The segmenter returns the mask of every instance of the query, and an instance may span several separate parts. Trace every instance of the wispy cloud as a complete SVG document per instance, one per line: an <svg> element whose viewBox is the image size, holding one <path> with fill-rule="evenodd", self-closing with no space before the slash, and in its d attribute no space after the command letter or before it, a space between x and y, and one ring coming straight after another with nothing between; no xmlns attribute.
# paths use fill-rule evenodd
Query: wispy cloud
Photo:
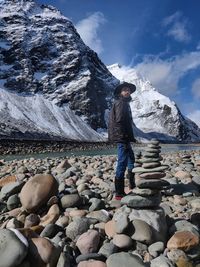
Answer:
<svg viewBox="0 0 200 267"><path fill-rule="evenodd" d="M98 35L98 31L99 27L105 23L106 21L105 17L104 17L103 13L99 12L96 12L94 13L88 17L78 22L75 26L78 32L85 43L87 45L96 52L100 54L101 53L103 52L103 47L102 42Z"/></svg>
<svg viewBox="0 0 200 267"><path fill-rule="evenodd" d="M187 117L193 121L200 127L200 110L194 110L194 111L188 114Z"/></svg>
<svg viewBox="0 0 200 267"><path fill-rule="evenodd" d="M200 65L200 51L193 51L195 52L186 53L166 59L165 60L158 56L154 56L148 55L143 58L143 62L140 63L135 66L136 70L142 75L150 80L153 85L162 93L169 96L174 95L179 93L178 88L178 84L181 78L185 75L191 70L198 68Z"/></svg>
<svg viewBox="0 0 200 267"><path fill-rule="evenodd" d="M168 28L167 35L173 37L176 41L180 42L184 42L186 43L190 41L191 40L191 36L189 33L187 29L188 23L187 19L184 17L180 11L177 11L177 12L168 17L164 18L163 21L163 26L167 28Z"/></svg>
<svg viewBox="0 0 200 267"><path fill-rule="evenodd" d="M200 78L199 78L195 80L192 86L192 92L194 97L200 99Z"/></svg>
<svg viewBox="0 0 200 267"><path fill-rule="evenodd" d="M199 50L200 50L200 41L197 45L196 49Z"/></svg>

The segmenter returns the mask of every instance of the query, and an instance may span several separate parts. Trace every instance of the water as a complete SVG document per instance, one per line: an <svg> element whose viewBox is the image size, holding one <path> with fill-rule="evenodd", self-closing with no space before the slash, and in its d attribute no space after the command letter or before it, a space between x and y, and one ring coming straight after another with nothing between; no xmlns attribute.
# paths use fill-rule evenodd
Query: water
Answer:
<svg viewBox="0 0 200 267"><path fill-rule="evenodd" d="M0 156L0 159L5 159L6 161L17 160L32 158L38 159L51 158L61 157L82 156L87 156L108 155L114 155L118 154L116 148L112 148L108 149L103 149L76 151L56 152L36 153L32 154L28 154L8 155ZM196 145L190 144L192 145L186 144L188 145L174 144L165 144L160 146L162 147L161 152L162 153L170 153L181 151L199 150L200 152L200 144ZM142 151L143 151L146 146L135 146L133 148L135 152Z"/></svg>

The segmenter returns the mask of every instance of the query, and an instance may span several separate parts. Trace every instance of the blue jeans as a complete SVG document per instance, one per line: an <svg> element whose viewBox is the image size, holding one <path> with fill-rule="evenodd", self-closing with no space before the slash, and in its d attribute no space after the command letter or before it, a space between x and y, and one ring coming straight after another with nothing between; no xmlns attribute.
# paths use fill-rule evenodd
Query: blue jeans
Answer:
<svg viewBox="0 0 200 267"><path fill-rule="evenodd" d="M116 172L116 179L124 179L124 175L127 167L128 167L128 170L132 171L133 167L134 169L134 164L135 160L134 153L133 151L130 143L119 143L117 144L118 158Z"/></svg>

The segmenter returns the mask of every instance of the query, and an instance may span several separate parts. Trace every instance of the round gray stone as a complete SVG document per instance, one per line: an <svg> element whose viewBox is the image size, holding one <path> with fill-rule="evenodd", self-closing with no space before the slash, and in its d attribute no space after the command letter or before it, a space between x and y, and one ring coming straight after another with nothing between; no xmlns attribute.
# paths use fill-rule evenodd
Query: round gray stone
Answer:
<svg viewBox="0 0 200 267"><path fill-rule="evenodd" d="M106 257L104 255L96 253L89 253L87 254L83 254L79 255L76 259L77 264L81 262L82 261L87 261L93 259L91 260L103 261L103 263L106 259Z"/></svg>
<svg viewBox="0 0 200 267"><path fill-rule="evenodd" d="M142 220L136 219L132 221L132 224L134 228L134 232L131 237L133 239L137 241L139 241L146 244L150 244L153 243L153 236L152 227L144 221Z"/></svg>
<svg viewBox="0 0 200 267"><path fill-rule="evenodd" d="M61 202L62 208L66 209L67 208L73 207L77 207L81 204L81 200L82 200L80 196L78 195L80 194L67 194L69 195L65 195L61 198Z"/></svg>
<svg viewBox="0 0 200 267"><path fill-rule="evenodd" d="M89 220L85 218L76 218L74 221L69 224L66 228L66 236L70 238L72 240L76 240L74 239L78 238L78 236L82 234L88 230L90 225L89 222Z"/></svg>
<svg viewBox="0 0 200 267"><path fill-rule="evenodd" d="M28 243L27 241L22 235L19 231L15 230L15 232L12 231L7 229L1 229L0 232L0 266L5 267L11 267L20 265L24 258L26 257L28 249Z"/></svg>
<svg viewBox="0 0 200 267"><path fill-rule="evenodd" d="M20 199L17 194L13 194L15 195L10 196L7 201L7 206L8 210L11 210L16 208L20 206Z"/></svg>
<svg viewBox="0 0 200 267"><path fill-rule="evenodd" d="M115 229L116 233L120 234L125 232L125 231L127 228L129 223L128 216L126 213L120 213L122 214L115 216L115 214L113 218L115 222Z"/></svg>
<svg viewBox="0 0 200 267"><path fill-rule="evenodd" d="M110 255L106 262L107 266L108 267L120 267L124 266L129 267L137 266L138 267L143 267L147 265L137 256L132 254L130 254L126 252L122 252L113 254L111 256Z"/></svg>
<svg viewBox="0 0 200 267"><path fill-rule="evenodd" d="M162 255L160 255L160 256L156 258L151 261L151 267L175 267L175 266L169 259Z"/></svg>
<svg viewBox="0 0 200 267"><path fill-rule="evenodd" d="M160 253L164 251L165 246L164 242L158 241L160 242L156 242L152 244L148 247L148 250L151 255L156 252Z"/></svg>
<svg viewBox="0 0 200 267"><path fill-rule="evenodd" d="M115 253L119 250L118 249L113 243L114 242L110 242L108 243L104 243L100 249L99 252L99 254L103 254L104 256L108 258L108 257L114 253Z"/></svg>
<svg viewBox="0 0 200 267"><path fill-rule="evenodd" d="M166 217L163 209L159 207L160 208L154 209L132 209L131 213L129 215L129 220L132 221L136 219L142 220L149 224L152 227L154 239L154 242L158 241L162 241L165 242L166 240L167 232L167 228Z"/></svg>
<svg viewBox="0 0 200 267"><path fill-rule="evenodd" d="M113 244L117 246L118 248L123 249L131 248L133 245L133 240L128 235L122 234L115 234L113 238Z"/></svg>

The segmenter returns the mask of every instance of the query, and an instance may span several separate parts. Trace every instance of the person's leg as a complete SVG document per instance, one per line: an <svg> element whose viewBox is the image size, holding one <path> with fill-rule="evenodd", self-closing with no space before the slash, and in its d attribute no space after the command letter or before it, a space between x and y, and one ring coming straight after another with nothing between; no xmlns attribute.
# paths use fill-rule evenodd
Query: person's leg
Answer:
<svg viewBox="0 0 200 267"><path fill-rule="evenodd" d="M132 189L135 187L135 176L133 172L132 171L133 167L134 169L135 158L134 153L132 149L130 142L128 145L128 174L129 184L129 188Z"/></svg>
<svg viewBox="0 0 200 267"><path fill-rule="evenodd" d="M124 176L128 161L127 145L123 143L118 143L117 146L118 156L116 172L115 181L115 185L116 197L125 195L124 188Z"/></svg>

